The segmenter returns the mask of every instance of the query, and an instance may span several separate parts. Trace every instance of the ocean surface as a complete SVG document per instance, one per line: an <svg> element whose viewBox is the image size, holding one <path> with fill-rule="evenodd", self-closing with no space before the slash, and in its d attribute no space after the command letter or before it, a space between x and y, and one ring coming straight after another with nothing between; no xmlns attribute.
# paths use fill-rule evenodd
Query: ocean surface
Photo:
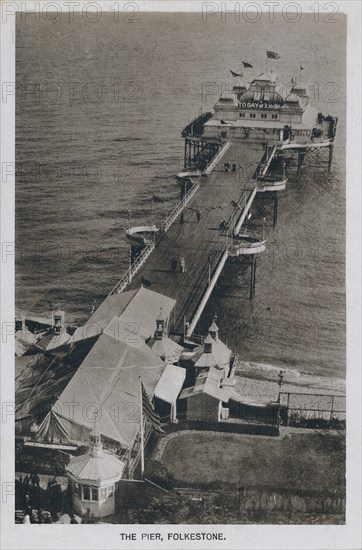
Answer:
<svg viewBox="0 0 362 550"><path fill-rule="evenodd" d="M256 295L253 302L244 297L242 277L234 264L227 269L206 310L200 328L205 329L216 311L221 336L243 361L279 366L307 375L345 377L345 58L346 20L338 14L339 23L317 22L305 14L298 23L287 23L277 14L273 24L265 17L256 23L214 17L203 23L199 14L139 14L130 18L104 13L96 24L77 14L72 22L66 14L53 22L43 17L38 20L28 14L26 19L17 18L16 49L17 98L16 103L16 306L28 314L48 316L54 304L64 308L69 324L83 323L128 268L128 246L124 232L129 223L133 225L163 220L177 201L179 191L173 175L183 167L183 142L179 132L198 112L210 110L222 92L233 87L229 69L239 71L241 60L251 62L250 78L265 71L265 50L277 51L281 58L268 64L282 80L289 81L302 64L302 81L311 87L311 103L322 112L339 116L338 133L331 172L321 171L310 159L299 178L291 165L288 188L279 194L278 226L268 230L268 251L258 259ZM151 203L153 194L163 197L164 203Z"/></svg>

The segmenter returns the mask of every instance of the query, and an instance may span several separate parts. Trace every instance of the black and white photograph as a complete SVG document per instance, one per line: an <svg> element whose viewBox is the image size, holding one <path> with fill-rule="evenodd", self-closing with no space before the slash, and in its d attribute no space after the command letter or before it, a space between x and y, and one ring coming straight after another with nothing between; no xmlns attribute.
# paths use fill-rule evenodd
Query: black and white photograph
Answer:
<svg viewBox="0 0 362 550"><path fill-rule="evenodd" d="M2 524L6 513L4 548L227 548L359 550L361 544L360 399L360 147L360 5L356 2L128 2L3 2L2 7L2 219L2 395Z"/></svg>

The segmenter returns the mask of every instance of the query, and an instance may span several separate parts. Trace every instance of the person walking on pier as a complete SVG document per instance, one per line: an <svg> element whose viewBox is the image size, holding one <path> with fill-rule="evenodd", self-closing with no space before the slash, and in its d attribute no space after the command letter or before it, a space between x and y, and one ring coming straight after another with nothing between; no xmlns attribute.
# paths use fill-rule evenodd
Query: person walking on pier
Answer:
<svg viewBox="0 0 362 550"><path fill-rule="evenodd" d="M174 275L175 275L177 268L177 258L174 256L171 261L171 269Z"/></svg>
<svg viewBox="0 0 362 550"><path fill-rule="evenodd" d="M180 259L180 263L181 273L185 273L186 271L186 265L184 257L181 257Z"/></svg>
<svg viewBox="0 0 362 550"><path fill-rule="evenodd" d="M200 210L199 209L197 210L196 211L197 222L200 222L202 214Z"/></svg>

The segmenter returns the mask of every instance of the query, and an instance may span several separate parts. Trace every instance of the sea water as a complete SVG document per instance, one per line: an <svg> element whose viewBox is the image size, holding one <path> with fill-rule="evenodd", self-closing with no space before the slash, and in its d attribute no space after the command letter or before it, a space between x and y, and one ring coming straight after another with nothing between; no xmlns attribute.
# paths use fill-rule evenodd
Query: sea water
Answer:
<svg viewBox="0 0 362 550"><path fill-rule="evenodd" d="M49 316L52 308L60 304L71 324L84 322L128 268L128 247L124 231L128 226L162 221L178 200L179 192L174 176L183 166L182 128L201 111L211 110L221 93L233 87L229 69L239 72L242 59L254 65L245 74L251 78L265 71L265 50L277 51L281 59L268 62L268 70L276 72L282 81L290 81L293 74L310 87L311 102L320 112L340 117L331 174L308 162L299 178L291 168L287 190L279 193L278 225L268 231L268 250L258 258L256 294L252 302L244 295L238 266L229 265L200 322L200 332L206 330L215 312L218 316L221 337L245 361L280 366L310 375L345 377L345 57L346 21L339 13L337 24L304 15L299 22L288 23L277 14L272 24L265 16L258 22L210 17L203 23L200 14L135 14L132 18L103 13L96 23L76 13L73 22L66 16L54 19L17 16L16 49L16 164L16 305L27 314ZM162 196L164 202L153 203L152 195Z"/></svg>

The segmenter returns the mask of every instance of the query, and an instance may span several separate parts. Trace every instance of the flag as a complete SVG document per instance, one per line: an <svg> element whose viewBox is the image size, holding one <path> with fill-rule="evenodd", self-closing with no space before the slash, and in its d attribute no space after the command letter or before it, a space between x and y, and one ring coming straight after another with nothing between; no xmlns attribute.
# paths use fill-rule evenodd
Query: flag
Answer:
<svg viewBox="0 0 362 550"><path fill-rule="evenodd" d="M244 75L240 74L239 74L231 70L230 71L233 77L241 77Z"/></svg>
<svg viewBox="0 0 362 550"><path fill-rule="evenodd" d="M250 63L246 62L242 62L245 69L246 68L253 68L253 67Z"/></svg>
<svg viewBox="0 0 362 550"><path fill-rule="evenodd" d="M166 201L163 198L156 195L155 196L154 194L152 198L153 202L162 203Z"/></svg>
<svg viewBox="0 0 362 550"><path fill-rule="evenodd" d="M278 59L281 57L278 54L278 53L271 51L267 51L267 57L270 59Z"/></svg>
<svg viewBox="0 0 362 550"><path fill-rule="evenodd" d="M144 416L148 419L153 428L160 434L166 433L161 428L159 415L156 413L150 401L146 391L142 382L141 381L142 397L142 407Z"/></svg>

